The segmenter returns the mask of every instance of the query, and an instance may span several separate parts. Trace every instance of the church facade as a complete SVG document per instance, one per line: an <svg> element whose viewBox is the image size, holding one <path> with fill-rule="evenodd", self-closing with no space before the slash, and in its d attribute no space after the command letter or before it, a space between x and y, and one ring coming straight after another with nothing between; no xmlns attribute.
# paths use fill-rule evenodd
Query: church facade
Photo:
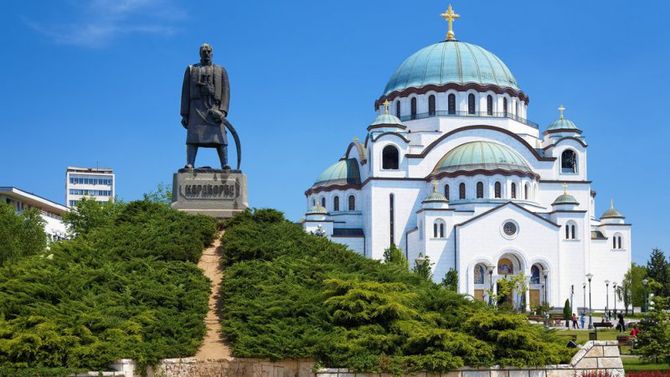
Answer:
<svg viewBox="0 0 670 377"><path fill-rule="evenodd" d="M369 258L382 259L384 251L393 243L404 252L410 263L431 263L434 281L439 282L451 268L458 272L458 291L487 302L501 280L524 273L528 289L509 298L517 307L532 307L546 302L554 307L562 307L566 299L572 300L573 308L589 307L589 289L593 309L615 308L614 289L631 265L631 226L613 204L599 216L595 207L595 193L588 175L588 145L581 128L565 117L562 105L557 120L543 128L527 119L529 96L522 91L510 70L497 56L477 45L457 40L450 25L457 16L450 7L443 15L450 23L447 39L421 49L406 59L393 74L375 105L378 115L369 126L363 142L356 139L347 146L341 158L323 172L306 192L307 210L303 226L306 231L321 234Z"/></svg>

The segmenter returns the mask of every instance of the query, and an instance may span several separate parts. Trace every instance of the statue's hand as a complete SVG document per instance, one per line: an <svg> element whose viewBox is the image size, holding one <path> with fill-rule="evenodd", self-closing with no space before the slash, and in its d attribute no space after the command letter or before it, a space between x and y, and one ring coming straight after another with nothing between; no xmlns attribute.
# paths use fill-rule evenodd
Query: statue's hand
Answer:
<svg viewBox="0 0 670 377"><path fill-rule="evenodd" d="M188 118L186 117L182 117L181 123L184 128L188 128Z"/></svg>

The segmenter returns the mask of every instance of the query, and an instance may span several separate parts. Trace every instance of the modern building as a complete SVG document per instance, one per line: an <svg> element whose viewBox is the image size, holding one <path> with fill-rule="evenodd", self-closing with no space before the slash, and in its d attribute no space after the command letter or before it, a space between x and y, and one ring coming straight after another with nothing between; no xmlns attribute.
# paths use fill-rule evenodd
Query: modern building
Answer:
<svg viewBox="0 0 670 377"><path fill-rule="evenodd" d="M73 207L84 197L103 202L113 201L115 196L115 175L112 169L106 168L94 168L68 167L66 171L66 203L68 207Z"/></svg>
<svg viewBox="0 0 670 377"><path fill-rule="evenodd" d="M8 204L14 207L18 213L20 213L30 208L35 208L40 211L41 216L45 222L45 232L49 242L60 240L66 238L66 228L62 220L62 216L68 211L67 207L32 193L11 186L9 187L0 187L0 202Z"/></svg>
<svg viewBox="0 0 670 377"><path fill-rule="evenodd" d="M529 289L505 298L518 307L535 306L545 302L555 307L562 307L566 299L571 299L575 308L589 306L588 296L592 297L592 308L613 308L615 298L613 286L621 282L631 263L631 226L613 204L599 217L595 207L595 192L588 174L588 144L581 128L566 117L562 105L556 120L544 127L527 120L529 97L521 88L511 71L500 58L480 46L456 39L451 25L457 16L450 7L443 15L450 23L447 39L421 49L406 59L392 75L374 106L378 114L369 126L363 143L356 139L347 146L342 157L322 173L305 193L308 208L303 225L306 231L322 234L370 258L382 259L384 250L393 243L403 250L410 263L431 263L435 281L441 281L450 268L458 272L458 291L488 302L497 291L498 280L524 273Z"/></svg>

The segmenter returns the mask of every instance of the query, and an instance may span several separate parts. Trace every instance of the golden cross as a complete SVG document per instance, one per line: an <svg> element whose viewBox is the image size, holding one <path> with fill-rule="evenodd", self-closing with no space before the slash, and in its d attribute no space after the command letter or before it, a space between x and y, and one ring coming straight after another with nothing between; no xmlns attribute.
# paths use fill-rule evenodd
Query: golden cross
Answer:
<svg viewBox="0 0 670 377"><path fill-rule="evenodd" d="M389 103L388 99L385 99L384 104L383 102L384 109L384 113L387 114L389 113L389 107L390 101Z"/></svg>
<svg viewBox="0 0 670 377"><path fill-rule="evenodd" d="M447 40L455 40L455 35L453 31L453 21L458 18L460 17L460 15L455 13L450 3L447 10L447 11L442 13L441 15L448 23L448 27Z"/></svg>
<svg viewBox="0 0 670 377"><path fill-rule="evenodd" d="M567 190L568 186L566 183L563 183L562 186L564 190L564 194L567 194Z"/></svg>
<svg viewBox="0 0 670 377"><path fill-rule="evenodd" d="M437 180L434 180L431 182L433 186L433 192L437 192L438 184Z"/></svg>
<svg viewBox="0 0 670 377"><path fill-rule="evenodd" d="M560 119L564 119L564 111L567 109L561 104L558 109L560 114Z"/></svg>

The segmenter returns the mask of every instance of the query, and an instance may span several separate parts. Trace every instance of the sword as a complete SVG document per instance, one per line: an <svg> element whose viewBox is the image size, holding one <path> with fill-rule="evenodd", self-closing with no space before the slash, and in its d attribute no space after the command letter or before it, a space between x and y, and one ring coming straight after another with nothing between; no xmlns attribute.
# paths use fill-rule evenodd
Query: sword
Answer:
<svg viewBox="0 0 670 377"><path fill-rule="evenodd" d="M229 130L233 137L236 145L237 157L237 169L235 170L240 170L242 152L241 151L241 144L237 132L231 123L225 118L223 118L222 121L226 128Z"/></svg>

